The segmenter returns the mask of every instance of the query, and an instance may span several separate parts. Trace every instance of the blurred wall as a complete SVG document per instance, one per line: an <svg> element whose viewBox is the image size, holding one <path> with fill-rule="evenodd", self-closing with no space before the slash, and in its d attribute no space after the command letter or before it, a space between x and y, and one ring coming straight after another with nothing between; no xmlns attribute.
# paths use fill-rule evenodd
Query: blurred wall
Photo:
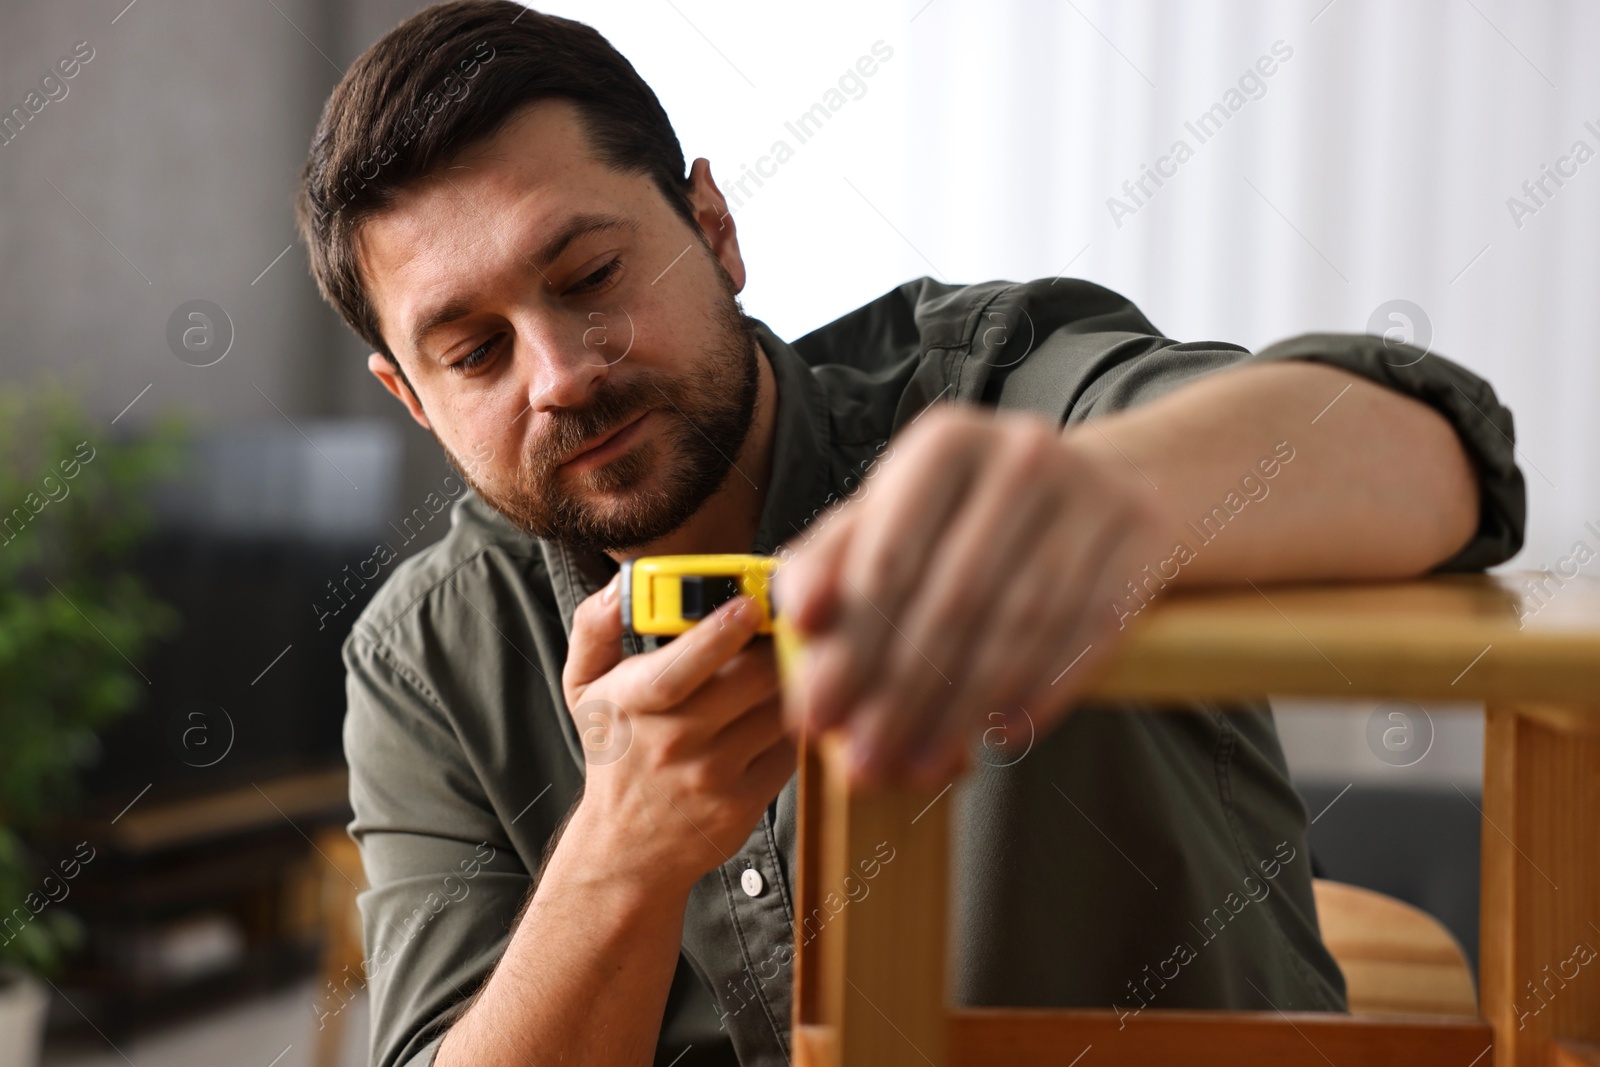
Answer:
<svg viewBox="0 0 1600 1067"><path fill-rule="evenodd" d="M353 495L331 505L364 512L395 510L425 494L445 471L433 444L368 377L362 347L318 297L293 225L292 197L316 117L342 70L378 33L421 5L390 2L139 0L26 3L0 3L0 109L22 108L62 57L90 55L71 78L51 83L34 101L56 95L24 124L14 121L0 150L0 247L8 278L0 291L0 383L51 373L70 381L108 421L136 426L165 407L184 411L201 433L254 425L292 441L318 440L326 421L367 416L393 425L398 432L378 435L403 450L399 478L378 503L364 498L353 468L335 476ZM227 316L214 324L220 346L231 322L232 342L219 361L203 367L179 360L168 344L168 323L175 310L193 300L210 301Z"/></svg>

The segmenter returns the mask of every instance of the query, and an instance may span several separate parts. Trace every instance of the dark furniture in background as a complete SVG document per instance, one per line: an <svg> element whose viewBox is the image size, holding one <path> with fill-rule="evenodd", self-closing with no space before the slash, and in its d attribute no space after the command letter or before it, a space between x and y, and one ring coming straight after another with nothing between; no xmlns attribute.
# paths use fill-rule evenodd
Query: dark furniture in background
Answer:
<svg viewBox="0 0 1600 1067"><path fill-rule="evenodd" d="M74 883L70 906L88 927L87 947L58 984L72 1005L57 1003L51 1023L59 1031L95 1025L110 1038L311 975L320 952L319 871L312 838L349 820L341 739L344 699L340 641L379 582L349 583L342 609L328 588L372 553L372 543L274 536L251 537L192 530L164 532L150 543L142 566L156 595L179 610L182 629L139 669L150 681L147 701L104 735L102 759L87 777L85 815L66 828L61 848L86 840L97 852Z"/></svg>
<svg viewBox="0 0 1600 1067"><path fill-rule="evenodd" d="M1475 784L1459 793L1453 788L1400 788L1355 784L1340 798L1344 786L1302 783L1297 786L1311 816L1317 818L1310 835L1313 856L1322 876L1376 890L1416 906L1440 919L1461 944L1474 969L1478 968L1481 832L1481 793Z"/></svg>

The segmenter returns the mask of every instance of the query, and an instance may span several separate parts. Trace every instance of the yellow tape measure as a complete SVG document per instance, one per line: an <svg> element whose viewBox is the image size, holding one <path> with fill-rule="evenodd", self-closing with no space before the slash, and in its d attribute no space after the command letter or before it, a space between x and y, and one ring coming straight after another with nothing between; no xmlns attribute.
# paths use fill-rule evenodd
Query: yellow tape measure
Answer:
<svg viewBox="0 0 1600 1067"><path fill-rule="evenodd" d="M781 562L775 557L741 554L710 554L643 557L622 563L620 587L621 614L624 627L637 634L682 635L724 602L742 594L753 599L762 615L758 633L773 635L781 671L787 671L798 660L799 637L774 606L769 586Z"/></svg>

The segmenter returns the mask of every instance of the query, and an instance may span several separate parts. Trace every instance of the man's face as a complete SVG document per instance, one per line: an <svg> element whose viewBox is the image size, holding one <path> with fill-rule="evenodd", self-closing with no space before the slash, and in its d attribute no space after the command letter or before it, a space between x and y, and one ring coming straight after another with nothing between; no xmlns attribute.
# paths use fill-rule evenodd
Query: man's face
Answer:
<svg viewBox="0 0 1600 1067"><path fill-rule="evenodd" d="M527 531L548 539L602 550L631 548L658 539L681 526L725 480L751 426L759 374L754 337L736 302L742 267L732 235L716 251L672 209L648 176L619 173L594 158L576 109L562 100L532 104L494 137L411 189L360 231L359 252L380 327L414 394L413 412L484 499ZM715 225L719 203L705 216Z"/></svg>

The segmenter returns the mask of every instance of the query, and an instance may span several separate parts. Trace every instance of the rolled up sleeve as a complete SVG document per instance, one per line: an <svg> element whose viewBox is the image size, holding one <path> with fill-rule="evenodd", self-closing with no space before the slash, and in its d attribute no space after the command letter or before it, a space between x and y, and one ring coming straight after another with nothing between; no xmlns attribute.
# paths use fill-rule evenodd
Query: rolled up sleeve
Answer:
<svg viewBox="0 0 1600 1067"><path fill-rule="evenodd" d="M1523 546L1526 523L1526 486L1515 459L1515 435L1512 416L1487 381L1442 355L1411 346L1391 344L1374 335L1317 333L1289 338L1255 352L1223 342L1178 343L1155 332L1131 305L1087 283L1076 282L1056 287L1033 283L1008 290L985 307L1014 334L1042 337L1015 365L999 366L984 377L985 398L1003 408L1030 410L1072 424L1149 402L1203 376L1246 363L1290 359L1313 360L1346 370L1429 405L1450 422L1472 463L1480 491L1480 516L1474 536L1453 556L1431 568L1433 572L1479 571L1511 559ZM975 333L972 348L982 349Z"/></svg>
<svg viewBox="0 0 1600 1067"><path fill-rule="evenodd" d="M1291 359L1314 360L1349 371L1429 405L1450 422L1473 464L1480 491L1480 514L1477 532L1455 555L1431 568L1436 573L1480 571L1513 558L1523 547L1527 514L1525 478L1515 462L1515 433L1511 411L1502 404L1489 382L1445 357L1412 346L1391 344L1374 335L1324 334L1301 335L1271 345L1248 357L1248 361Z"/></svg>

